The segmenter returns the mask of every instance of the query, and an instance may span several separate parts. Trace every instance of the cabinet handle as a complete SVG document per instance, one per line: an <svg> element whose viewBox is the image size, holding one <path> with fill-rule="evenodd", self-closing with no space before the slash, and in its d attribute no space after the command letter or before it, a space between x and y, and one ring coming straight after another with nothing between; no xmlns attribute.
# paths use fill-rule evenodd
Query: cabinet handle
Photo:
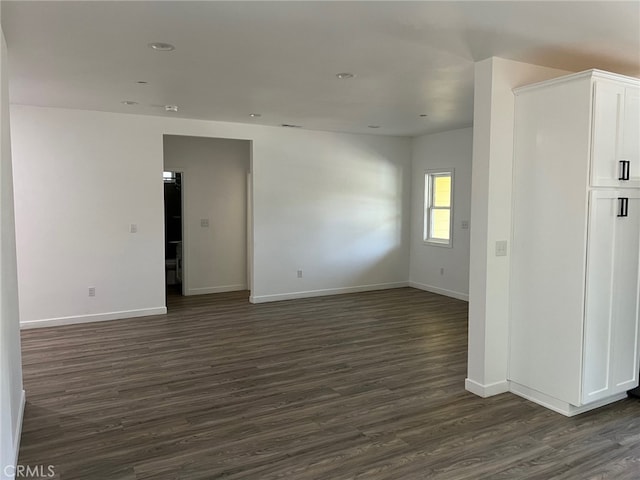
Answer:
<svg viewBox="0 0 640 480"><path fill-rule="evenodd" d="M617 217L627 217L628 215L628 200L630 200L626 197L618 197L619 203L619 208L618 212Z"/></svg>
<svg viewBox="0 0 640 480"><path fill-rule="evenodd" d="M619 180L629 180L630 161L628 160L621 160L620 163L620 175Z"/></svg>

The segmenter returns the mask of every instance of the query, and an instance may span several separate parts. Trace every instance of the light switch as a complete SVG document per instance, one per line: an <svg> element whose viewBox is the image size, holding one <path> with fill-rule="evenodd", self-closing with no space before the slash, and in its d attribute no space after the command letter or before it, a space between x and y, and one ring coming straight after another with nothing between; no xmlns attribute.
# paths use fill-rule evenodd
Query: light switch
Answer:
<svg viewBox="0 0 640 480"><path fill-rule="evenodd" d="M136 233L138 232L138 228L137 224L130 224L130 233Z"/></svg>
<svg viewBox="0 0 640 480"><path fill-rule="evenodd" d="M209 226L209 219L201 219L201 227L204 228L208 228Z"/></svg>
<svg viewBox="0 0 640 480"><path fill-rule="evenodd" d="M495 256L507 256L507 243L506 239L501 241L496 241L495 248Z"/></svg>

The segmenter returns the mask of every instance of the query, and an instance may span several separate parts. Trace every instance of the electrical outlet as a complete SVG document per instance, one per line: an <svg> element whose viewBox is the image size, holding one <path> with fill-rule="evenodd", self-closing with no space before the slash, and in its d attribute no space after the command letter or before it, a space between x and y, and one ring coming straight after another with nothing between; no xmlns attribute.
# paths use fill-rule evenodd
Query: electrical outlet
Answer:
<svg viewBox="0 0 640 480"><path fill-rule="evenodd" d="M138 225L136 224L130 224L130 233L137 233L138 231Z"/></svg>
<svg viewBox="0 0 640 480"><path fill-rule="evenodd" d="M201 219L201 223L200 223L202 228L208 228L209 226L209 219Z"/></svg>
<svg viewBox="0 0 640 480"><path fill-rule="evenodd" d="M302 269L298 269L297 272L297 278L302 278L303 276L303 271Z"/></svg>
<svg viewBox="0 0 640 480"><path fill-rule="evenodd" d="M91 297L95 297L96 295L96 287L88 287L88 296Z"/></svg>
<svg viewBox="0 0 640 480"><path fill-rule="evenodd" d="M461 223L461 229L465 230L468 229L469 229L469 221L467 220L463 220Z"/></svg>

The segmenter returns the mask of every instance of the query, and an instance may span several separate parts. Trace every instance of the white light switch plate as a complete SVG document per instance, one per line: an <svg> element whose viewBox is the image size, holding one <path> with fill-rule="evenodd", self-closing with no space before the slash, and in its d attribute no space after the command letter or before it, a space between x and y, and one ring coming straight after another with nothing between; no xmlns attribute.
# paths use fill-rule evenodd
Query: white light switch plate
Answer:
<svg viewBox="0 0 640 480"><path fill-rule="evenodd" d="M507 243L506 239L501 241L496 241L495 248L495 255L498 256L507 256Z"/></svg>

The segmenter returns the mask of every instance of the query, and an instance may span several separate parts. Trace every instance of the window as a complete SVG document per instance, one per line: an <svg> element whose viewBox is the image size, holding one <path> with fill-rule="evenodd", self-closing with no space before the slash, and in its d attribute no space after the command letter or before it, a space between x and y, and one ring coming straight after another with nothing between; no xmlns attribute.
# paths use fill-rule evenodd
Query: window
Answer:
<svg viewBox="0 0 640 480"><path fill-rule="evenodd" d="M452 230L453 170L441 170L437 171L430 171L425 174L425 185L424 240L426 243L443 246L452 246Z"/></svg>

